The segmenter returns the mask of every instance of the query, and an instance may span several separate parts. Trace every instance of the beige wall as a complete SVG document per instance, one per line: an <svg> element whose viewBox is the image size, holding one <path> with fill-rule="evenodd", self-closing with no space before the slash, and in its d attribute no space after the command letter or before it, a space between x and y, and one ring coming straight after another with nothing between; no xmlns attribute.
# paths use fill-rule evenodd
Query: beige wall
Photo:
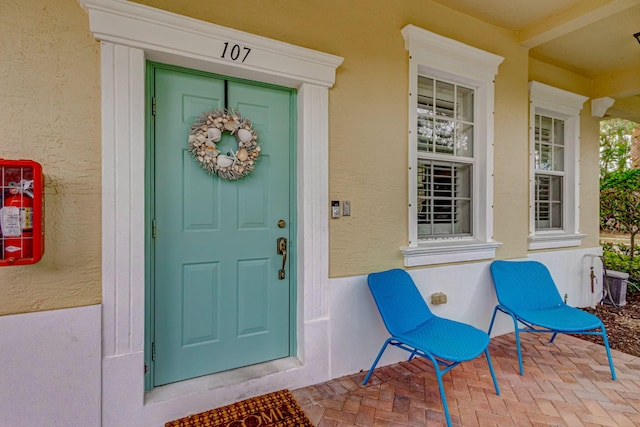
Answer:
<svg viewBox="0 0 640 427"><path fill-rule="evenodd" d="M599 246L599 214L600 210L599 191L599 149L600 145L599 136L599 125L600 119L591 116L591 102L589 99L585 104L581 116L581 133L580 184L580 231L587 235L582 244L583 247L592 247Z"/></svg>
<svg viewBox="0 0 640 427"><path fill-rule="evenodd" d="M400 29L409 23L505 57L496 79L495 106L495 131L494 238L503 243L497 254L499 258L526 257L529 213L528 136L528 82L535 74L535 79L564 89L587 95L591 86L588 79L555 67L539 63L530 70L527 50L517 45L514 34L471 18L430 1L405 1L400 8L397 3L378 1L373 8L370 0L272 3L258 0L246 1L222 14L206 0L192 1L188 5L171 0L146 0L141 3L265 36L342 56L346 59L338 71L336 84L330 94L330 200L351 200L352 216L330 221L330 276L335 277L365 274L373 270L403 266L399 248L407 244L407 123L408 59ZM583 168L581 180L582 189L581 231L589 235L583 245L597 245L597 176L586 175ZM597 166L597 122L587 113L582 124L583 165L592 165L595 156Z"/></svg>
<svg viewBox="0 0 640 427"><path fill-rule="evenodd" d="M494 239L503 244L495 255L503 259L527 256L527 247L529 204L528 194L529 178L527 174L529 158L528 106L527 51L510 44L511 55L506 57L496 77L495 105L494 172Z"/></svg>
<svg viewBox="0 0 640 427"><path fill-rule="evenodd" d="M335 277L365 274L373 270L403 266L399 248L407 243L407 126L408 56L399 30L409 23L505 57L496 80L495 117L495 239L503 243L497 255L501 258L526 256L528 219L528 82L532 75L544 82L584 94L582 78L540 63L532 72L526 50L517 45L512 34L426 0L406 0L400 8L397 2L364 0L286 1L245 0L226 5L206 0L148 0L141 3L226 26L345 57L330 95L329 198L352 201L352 216L330 221L330 276ZM25 5L19 0L4 0L0 8L0 58L6 80L1 83L0 117L4 130L0 135L1 157L34 159L42 162L47 179L47 253L37 265L0 269L0 314L85 305L100 302L100 112L99 45L90 36L86 14L74 0L56 0L54 9L47 0L34 0ZM596 120L583 123L583 160L591 165L597 155ZM591 235L598 230L593 198L583 197L583 231ZM583 171L583 186L597 188L597 181Z"/></svg>
<svg viewBox="0 0 640 427"><path fill-rule="evenodd" d="M46 251L42 260L35 265L0 267L0 315L14 313L46 310L99 303L101 299L100 268L100 197L100 103L99 46L89 34L86 15L75 0L29 0L1 0L0 12L0 159L32 159L41 163L45 175Z"/></svg>
<svg viewBox="0 0 640 427"><path fill-rule="evenodd" d="M526 256L528 175L522 173L528 166L528 72L527 51L516 44L512 34L428 1L406 1L399 8L396 2L377 2L374 8L368 0L346 2L338 0L317 2L290 2L267 6L263 1L248 1L221 14L206 1L191 1L188 6L171 1L149 0L141 3L342 56L346 59L338 71L336 84L330 94L330 200L351 200L353 216L330 221L330 275L334 277L365 274L373 270L402 266L403 260L399 248L407 244L408 198L407 192L408 56L400 30L409 23L505 57L496 80L495 132L496 158L495 182L496 204L509 203L509 210L496 209L495 238L503 243L499 257Z"/></svg>

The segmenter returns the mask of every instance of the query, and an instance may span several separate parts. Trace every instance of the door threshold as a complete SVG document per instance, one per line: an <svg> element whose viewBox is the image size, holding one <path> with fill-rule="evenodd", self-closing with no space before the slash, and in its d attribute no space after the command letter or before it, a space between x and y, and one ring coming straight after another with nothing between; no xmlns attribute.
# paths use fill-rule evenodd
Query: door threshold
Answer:
<svg viewBox="0 0 640 427"><path fill-rule="evenodd" d="M289 358L279 359L259 364L244 367L186 380L157 387L150 391L145 392L144 401L144 405L151 405L206 392L210 392L216 389L239 384L271 375L280 372L302 367L302 364L299 359L290 356Z"/></svg>

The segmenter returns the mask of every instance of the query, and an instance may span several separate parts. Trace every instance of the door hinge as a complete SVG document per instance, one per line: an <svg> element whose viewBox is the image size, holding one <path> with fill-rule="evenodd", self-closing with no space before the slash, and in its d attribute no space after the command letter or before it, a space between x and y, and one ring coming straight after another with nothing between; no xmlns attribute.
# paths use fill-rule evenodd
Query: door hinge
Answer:
<svg viewBox="0 0 640 427"><path fill-rule="evenodd" d="M152 220L152 238L155 239L156 237L156 219Z"/></svg>
<svg viewBox="0 0 640 427"><path fill-rule="evenodd" d="M156 357L156 346L154 341L151 345L152 349L151 353L151 360L154 361L155 361Z"/></svg>
<svg viewBox="0 0 640 427"><path fill-rule="evenodd" d="M156 115L156 99L154 96L152 99L152 109L151 113L153 117L154 116Z"/></svg>
<svg viewBox="0 0 640 427"><path fill-rule="evenodd" d="M147 374L149 371L149 365L145 363L144 366L144 374Z"/></svg>

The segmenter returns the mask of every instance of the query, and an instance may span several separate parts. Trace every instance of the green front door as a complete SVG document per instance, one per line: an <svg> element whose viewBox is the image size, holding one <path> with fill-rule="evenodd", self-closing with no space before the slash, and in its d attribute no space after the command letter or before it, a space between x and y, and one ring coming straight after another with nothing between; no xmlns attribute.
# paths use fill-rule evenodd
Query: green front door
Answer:
<svg viewBox="0 0 640 427"><path fill-rule="evenodd" d="M150 219L154 224L152 280L153 284L153 382L155 386L290 356L292 334L292 305L291 255L287 254L283 278L279 271L283 266L284 255L276 253L278 238L287 239L287 253L291 246L291 164L295 119L293 106L295 94L288 89L232 80L193 71L157 66L151 67L151 90L155 99L155 115L153 119L153 196ZM203 112L225 108L237 110L254 124L262 150L254 171L241 180L229 181L207 173L188 152L188 134L193 121ZM226 132L217 147L224 153L237 149L236 139Z"/></svg>

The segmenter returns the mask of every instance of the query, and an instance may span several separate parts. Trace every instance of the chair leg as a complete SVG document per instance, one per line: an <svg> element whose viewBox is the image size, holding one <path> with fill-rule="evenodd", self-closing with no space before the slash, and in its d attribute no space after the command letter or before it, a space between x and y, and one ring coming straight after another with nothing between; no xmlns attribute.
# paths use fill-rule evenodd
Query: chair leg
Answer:
<svg viewBox="0 0 640 427"><path fill-rule="evenodd" d="M491 360L488 349L489 348L485 349L485 354L488 365L492 378L495 390L497 395L500 395L500 391L495 374Z"/></svg>
<svg viewBox="0 0 640 427"><path fill-rule="evenodd" d="M363 382L362 385L366 385L375 368L386 348L392 339L393 338L388 338L385 342L378 354L372 365Z"/></svg>
<svg viewBox="0 0 640 427"><path fill-rule="evenodd" d="M516 344L518 356L520 375L523 375L524 373L522 358L520 342L519 333L518 322L514 315L504 312L511 316L513 320L516 339ZM499 306L495 306L491 322L488 330L488 334L490 335Z"/></svg>
<svg viewBox="0 0 640 427"><path fill-rule="evenodd" d="M551 338L550 341L552 343L553 343L558 333L553 333Z"/></svg>
<svg viewBox="0 0 640 427"><path fill-rule="evenodd" d="M518 325L517 326L517 321L514 317L513 320L514 320L515 332L516 344L518 357L519 367L519 371L521 376L524 375L524 372L522 356L521 345L520 341Z"/></svg>
<svg viewBox="0 0 640 427"><path fill-rule="evenodd" d="M433 362L437 379L441 400L443 407L448 427L451 427L451 420L449 412L448 405L446 397L442 380L442 373L440 370L436 360L431 357L432 362Z"/></svg>
<svg viewBox="0 0 640 427"><path fill-rule="evenodd" d="M489 336L490 335L492 330L498 309L498 307L497 305L494 309L493 314L488 331Z"/></svg>
<svg viewBox="0 0 640 427"><path fill-rule="evenodd" d="M603 340L605 345L606 352L608 359L612 380L616 380L617 379L614 367L612 360L609 343L607 335L605 325L604 327L604 323L601 327Z"/></svg>

